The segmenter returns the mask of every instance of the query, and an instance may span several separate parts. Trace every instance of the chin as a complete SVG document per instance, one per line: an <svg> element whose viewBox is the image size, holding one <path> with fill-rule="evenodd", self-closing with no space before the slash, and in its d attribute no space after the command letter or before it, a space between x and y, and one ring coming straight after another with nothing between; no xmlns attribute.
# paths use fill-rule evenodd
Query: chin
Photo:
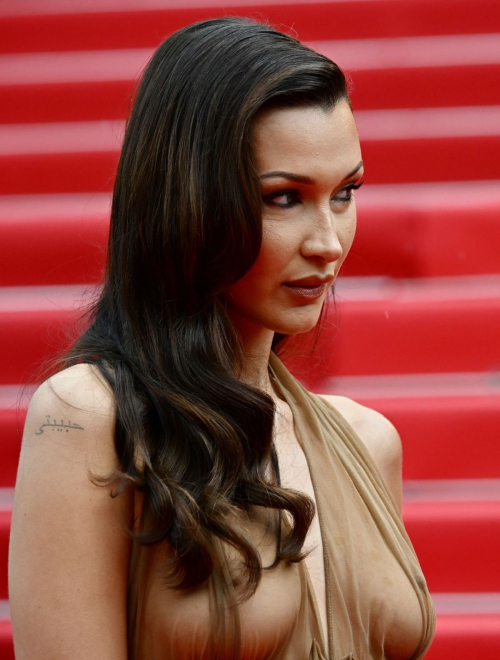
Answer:
<svg viewBox="0 0 500 660"><path fill-rule="evenodd" d="M275 332L282 334L287 334L289 335L306 333L315 328L319 320L322 307L318 306L318 311L314 313L309 313L306 318L304 314L302 318L293 319L288 322L283 322L279 323L273 328Z"/></svg>

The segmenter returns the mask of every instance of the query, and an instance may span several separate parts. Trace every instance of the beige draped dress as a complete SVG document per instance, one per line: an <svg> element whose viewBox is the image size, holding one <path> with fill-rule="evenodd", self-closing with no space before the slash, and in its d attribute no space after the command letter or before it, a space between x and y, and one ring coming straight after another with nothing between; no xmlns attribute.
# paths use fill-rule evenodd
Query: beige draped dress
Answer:
<svg viewBox="0 0 500 660"><path fill-rule="evenodd" d="M322 601L311 576L309 556L301 562L292 564L281 563L274 569L262 572L262 579L254 595L233 611L235 618L227 617L228 643L216 652L209 644L210 617L221 594L220 581L231 591L230 552L227 566L192 593L176 592L162 585L160 574L166 556L159 546L146 548L134 543L131 553L127 602L129 660L235 660L239 657L245 660L421 660L431 644L436 626L435 610L418 560L392 495L365 446L352 427L334 407L320 396L307 391L272 352L269 367L273 385L292 410L295 432L306 460L318 513L316 521L321 546L326 619L322 621L318 604ZM262 554L262 566L268 566L274 561L275 539ZM244 527L257 540L265 525L257 519ZM231 628L231 621L237 621L236 629Z"/></svg>

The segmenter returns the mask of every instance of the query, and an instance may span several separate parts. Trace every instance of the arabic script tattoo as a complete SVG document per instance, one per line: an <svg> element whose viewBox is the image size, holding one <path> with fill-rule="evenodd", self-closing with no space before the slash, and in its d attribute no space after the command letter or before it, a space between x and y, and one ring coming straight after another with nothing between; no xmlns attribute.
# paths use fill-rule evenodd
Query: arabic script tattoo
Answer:
<svg viewBox="0 0 500 660"><path fill-rule="evenodd" d="M52 431L56 430L63 433L64 429L67 433L70 429L85 430L81 426L77 424L71 424L70 420L66 425L62 419L59 424L55 418L53 422L50 421L50 417L47 413L46 417L47 421L39 427L39 431L35 431L35 434L39 435L43 433L43 427L51 427Z"/></svg>

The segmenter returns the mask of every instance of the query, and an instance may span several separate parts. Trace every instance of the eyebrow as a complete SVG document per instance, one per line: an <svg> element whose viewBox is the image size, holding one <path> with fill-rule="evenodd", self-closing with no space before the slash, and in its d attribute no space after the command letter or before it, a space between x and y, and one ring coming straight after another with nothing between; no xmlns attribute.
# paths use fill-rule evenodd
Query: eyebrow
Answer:
<svg viewBox="0 0 500 660"><path fill-rule="evenodd" d="M283 178L302 183L309 184L314 184L314 180L308 176L302 175L281 171L273 171L264 174L259 177L261 179L265 179L277 177ZM363 165L362 159L357 166L341 180L344 181L356 174Z"/></svg>

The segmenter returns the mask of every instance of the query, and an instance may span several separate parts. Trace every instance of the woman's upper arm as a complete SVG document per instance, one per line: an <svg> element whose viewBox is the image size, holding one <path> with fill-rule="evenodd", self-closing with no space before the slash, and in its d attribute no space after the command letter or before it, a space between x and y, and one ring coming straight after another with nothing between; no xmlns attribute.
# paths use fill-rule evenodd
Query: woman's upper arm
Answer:
<svg viewBox="0 0 500 660"><path fill-rule="evenodd" d="M114 400L108 386L99 381L90 365L79 364L60 372L41 385L32 397L27 413L16 482L9 550L9 595L16 660L127 660L127 614L126 610L128 567L131 543L125 529L133 515L133 496L128 488L115 498L110 497L110 488L93 485L87 474L88 468L95 474L104 475L119 465L114 446Z"/></svg>

